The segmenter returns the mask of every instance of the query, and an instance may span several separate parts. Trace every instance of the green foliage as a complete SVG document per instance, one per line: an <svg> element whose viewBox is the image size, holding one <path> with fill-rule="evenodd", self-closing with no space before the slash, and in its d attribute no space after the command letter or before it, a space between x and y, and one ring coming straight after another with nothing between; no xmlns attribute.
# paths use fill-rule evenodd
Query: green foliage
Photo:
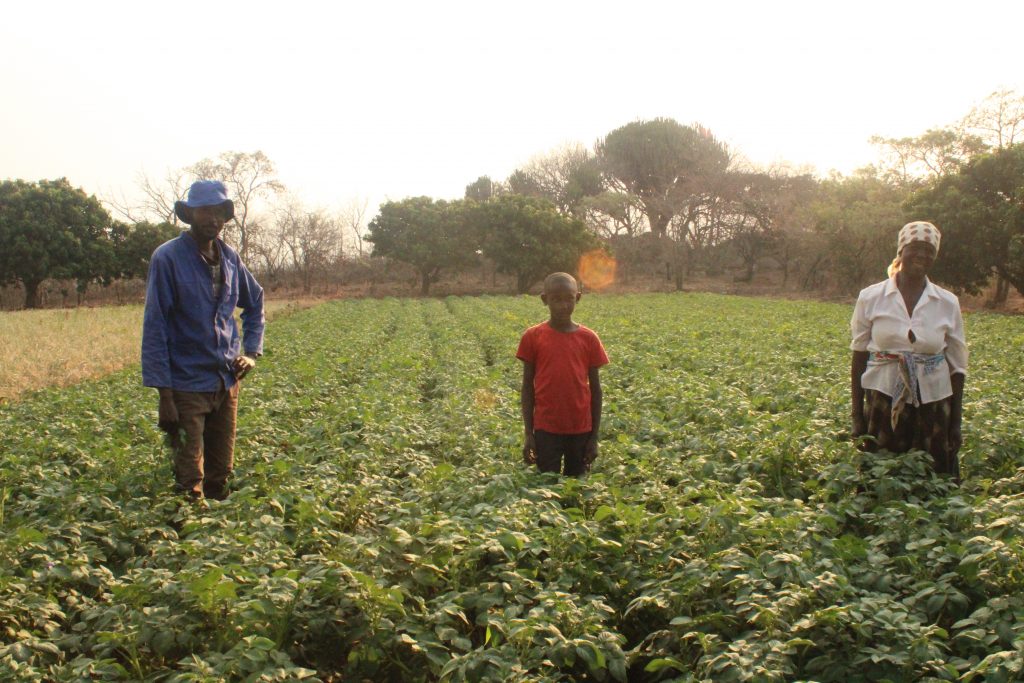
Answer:
<svg viewBox="0 0 1024 683"><path fill-rule="evenodd" d="M1024 294L1024 250L1021 246L1024 239L1024 144L1017 144L977 158L967 165L957 174L942 178L913 197L909 209L916 216L927 216L944 233L940 256L935 265L935 273L952 284L975 292L987 282L993 272L1001 276Z"/></svg>
<svg viewBox="0 0 1024 683"><path fill-rule="evenodd" d="M974 314L967 319L973 357L964 410L963 487L932 474L926 454L860 454L848 440L848 306L688 295L586 296L577 317L600 332L613 361L602 374L605 401L601 454L588 478L578 480L537 473L520 465L519 364L513 356L519 333L546 313L535 297L338 301L291 315L268 328L267 353L242 390L235 478L229 499L191 504L172 495L170 461L156 428L156 396L139 385L136 369L65 390L43 392L0 410L0 680L332 681L816 681L1018 680L1024 647L1024 409L1021 319ZM758 344L737 330L758 330Z"/></svg>
<svg viewBox="0 0 1024 683"><path fill-rule="evenodd" d="M0 263L0 285L19 281L26 290L25 308L34 308L38 304L36 294L39 283L48 278L78 279L82 287L90 281L109 275L112 258L112 245L109 233L110 217L97 199L72 186L65 178L51 181L27 182L23 180L7 180L0 183Z"/></svg>
<svg viewBox="0 0 1024 683"><path fill-rule="evenodd" d="M484 254L494 262L500 272L516 275L518 293L524 293L548 274L557 271L575 272L581 255L589 248L596 246L596 241L588 232L582 221L559 214L551 203L545 200L515 195L504 195L474 206L469 213L471 223L480 236Z"/></svg>
<svg viewBox="0 0 1024 683"><path fill-rule="evenodd" d="M111 266L113 276L127 278L146 278L151 257L156 248L165 242L178 236L182 229L167 222L157 224L141 222L130 226L117 222L112 229L112 236L114 240L114 262Z"/></svg>
<svg viewBox="0 0 1024 683"><path fill-rule="evenodd" d="M487 175L479 177L476 181L466 186L465 193L465 199L481 202L486 201L499 192L497 186Z"/></svg>
<svg viewBox="0 0 1024 683"><path fill-rule="evenodd" d="M712 178L726 171L729 163L729 155L725 147L701 126L684 126L672 119L657 118L649 121L636 121L614 130L597 144L597 157L604 172L625 191L639 199L648 218L651 231L660 237L664 236L669 222L691 195L700 193Z"/></svg>
<svg viewBox="0 0 1024 683"><path fill-rule="evenodd" d="M380 212L369 224L368 240L374 244L373 256L389 257L413 265L421 277L421 293L427 294L431 284L437 280L443 268L456 268L475 263L477 246L473 235L467 227L463 202L450 202L423 197L415 197L396 202L387 202L380 207Z"/></svg>
<svg viewBox="0 0 1024 683"><path fill-rule="evenodd" d="M836 177L822 182L819 191L810 211L816 232L823 240L823 255L833 276L843 289L853 294L866 285L884 279L888 265L895 256L898 232L905 222L903 204L908 196L907 191L875 175L870 168L846 177Z"/></svg>

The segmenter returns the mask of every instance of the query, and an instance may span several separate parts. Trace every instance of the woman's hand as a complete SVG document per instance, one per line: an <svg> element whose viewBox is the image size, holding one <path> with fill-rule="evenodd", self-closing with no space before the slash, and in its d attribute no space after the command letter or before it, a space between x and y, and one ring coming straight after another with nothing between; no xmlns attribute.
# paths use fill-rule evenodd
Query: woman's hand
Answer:
<svg viewBox="0 0 1024 683"><path fill-rule="evenodd" d="M953 393L951 401L950 425L948 433L948 446L950 456L955 458L962 444L961 421L962 423L962 400L964 387L965 377L963 373L958 372L950 376Z"/></svg>
<svg viewBox="0 0 1024 683"><path fill-rule="evenodd" d="M868 425L864 413L864 390L861 383L861 379L866 369L869 355L867 351L853 351L851 359L851 418L852 422L851 437L856 442L868 432Z"/></svg>
<svg viewBox="0 0 1024 683"><path fill-rule="evenodd" d="M961 424L951 424L949 428L948 437L948 446L950 456L955 457L958 453L962 445L962 439Z"/></svg>
<svg viewBox="0 0 1024 683"><path fill-rule="evenodd" d="M852 425L851 436L855 441L867 433L867 422L862 412L860 413L854 413L852 416Z"/></svg>

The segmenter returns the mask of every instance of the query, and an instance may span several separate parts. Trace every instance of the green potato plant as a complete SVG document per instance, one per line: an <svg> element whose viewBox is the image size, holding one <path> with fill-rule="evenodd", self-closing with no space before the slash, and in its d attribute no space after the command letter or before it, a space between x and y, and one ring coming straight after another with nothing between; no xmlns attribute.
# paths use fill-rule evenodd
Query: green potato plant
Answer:
<svg viewBox="0 0 1024 683"><path fill-rule="evenodd" d="M226 501L185 502L172 493L169 455L156 428L156 406L133 369L66 389L42 391L0 407L0 679L19 681L141 680L148 681L814 681L1017 680L1024 655L1024 428L1022 319L981 314L966 317L972 358L964 407L963 486L933 475L926 454L861 454L848 439L848 306L696 294L585 296L577 315L600 334L613 362L605 369L601 454L588 477L567 480L522 466L518 393L522 370L513 353L522 330L545 317L539 301L528 296L331 302L283 318L268 328L266 356L245 383L232 492Z"/></svg>

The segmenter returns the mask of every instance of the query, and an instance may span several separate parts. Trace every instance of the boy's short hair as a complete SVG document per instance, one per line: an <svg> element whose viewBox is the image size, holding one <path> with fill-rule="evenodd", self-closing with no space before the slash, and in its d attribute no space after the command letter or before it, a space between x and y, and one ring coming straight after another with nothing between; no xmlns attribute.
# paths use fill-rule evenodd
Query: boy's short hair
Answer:
<svg viewBox="0 0 1024 683"><path fill-rule="evenodd" d="M579 285L575 277L568 273L562 272L556 272L548 275L544 281L544 291L548 291L550 287L553 287L556 282L562 281L571 283L575 289L579 290Z"/></svg>

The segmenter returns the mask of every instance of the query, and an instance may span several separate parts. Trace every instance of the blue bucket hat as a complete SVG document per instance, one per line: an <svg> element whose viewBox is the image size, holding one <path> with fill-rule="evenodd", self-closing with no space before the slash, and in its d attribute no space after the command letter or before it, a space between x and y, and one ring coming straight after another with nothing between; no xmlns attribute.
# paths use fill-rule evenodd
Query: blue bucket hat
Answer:
<svg viewBox="0 0 1024 683"><path fill-rule="evenodd" d="M216 180L200 180L191 184L186 201L176 201L174 207L175 213L182 222L192 225L192 209L209 206L222 206L225 211L225 220L231 220L234 216L234 208L233 203L227 196L227 191L223 182Z"/></svg>

